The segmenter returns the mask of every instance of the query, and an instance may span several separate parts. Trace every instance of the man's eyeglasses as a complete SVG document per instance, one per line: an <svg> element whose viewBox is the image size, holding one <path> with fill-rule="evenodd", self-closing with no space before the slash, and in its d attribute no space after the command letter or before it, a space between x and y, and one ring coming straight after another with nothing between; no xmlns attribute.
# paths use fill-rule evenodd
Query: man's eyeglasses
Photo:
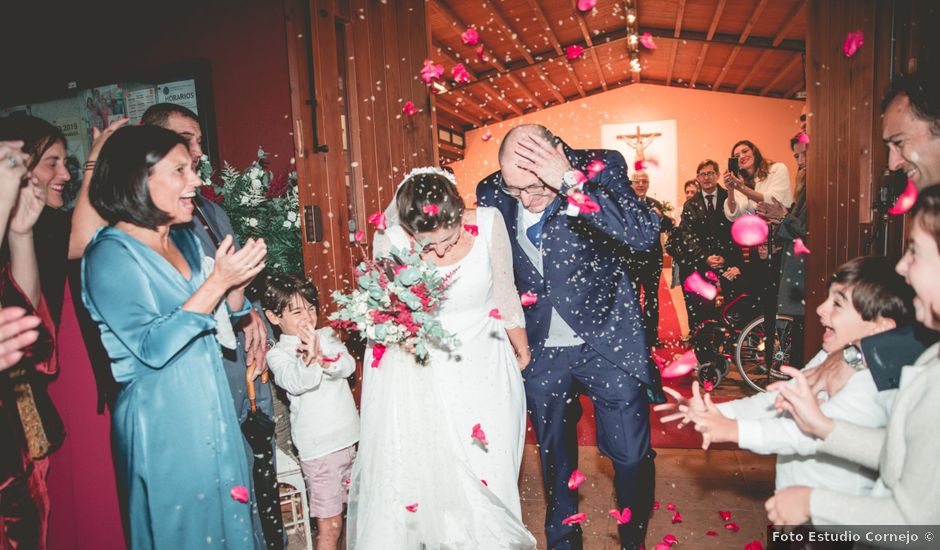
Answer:
<svg viewBox="0 0 940 550"><path fill-rule="evenodd" d="M523 188L511 187L502 182L499 186L500 191L516 199L520 198L523 192L524 192L531 196L536 197L546 196L552 193L552 189L541 183L534 184Z"/></svg>
<svg viewBox="0 0 940 550"><path fill-rule="evenodd" d="M715 177L719 174L713 171L707 171L705 172L700 172L698 175L703 178L706 178Z"/></svg>

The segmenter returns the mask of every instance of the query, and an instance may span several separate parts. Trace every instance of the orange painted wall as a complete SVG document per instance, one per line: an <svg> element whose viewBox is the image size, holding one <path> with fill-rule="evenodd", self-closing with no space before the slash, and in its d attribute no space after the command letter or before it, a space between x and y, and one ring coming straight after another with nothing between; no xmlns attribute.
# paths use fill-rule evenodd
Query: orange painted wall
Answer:
<svg viewBox="0 0 940 550"><path fill-rule="evenodd" d="M468 204L473 204L475 186L483 178L498 169L497 154L502 138L512 127L524 123L537 123L545 125L574 148L601 148L601 125L627 122L675 119L677 123L677 142L680 183L695 176L696 165L705 158L713 158L724 168L732 146L738 139L751 139L766 157L786 164L793 179L796 172L796 165L789 148L789 139L799 130L798 119L804 102L726 93L642 84L636 84L557 106L466 133L465 160L448 165L454 169L461 192ZM494 137L488 141L481 139L488 130ZM680 189L676 196L683 197Z"/></svg>

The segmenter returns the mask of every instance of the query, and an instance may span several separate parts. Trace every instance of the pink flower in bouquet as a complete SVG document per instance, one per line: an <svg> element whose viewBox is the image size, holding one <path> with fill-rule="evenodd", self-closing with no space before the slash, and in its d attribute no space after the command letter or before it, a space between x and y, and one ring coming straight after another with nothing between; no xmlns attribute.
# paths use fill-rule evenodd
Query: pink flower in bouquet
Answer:
<svg viewBox="0 0 940 550"><path fill-rule="evenodd" d="M461 63L459 63L453 67L451 71L451 75L454 81L458 83L468 83L470 80L470 76L464 65Z"/></svg>
<svg viewBox="0 0 940 550"><path fill-rule="evenodd" d="M461 38L463 43L468 46L476 46L479 42L479 34L477 30L471 27L462 33Z"/></svg>
<svg viewBox="0 0 940 550"><path fill-rule="evenodd" d="M372 368L378 368L380 362L387 349L385 345L378 343L373 345L372 351L373 359L371 365Z"/></svg>
<svg viewBox="0 0 940 550"><path fill-rule="evenodd" d="M426 59L420 73L421 78L425 84L429 85L433 82L440 79L444 71L443 65L434 64L432 60Z"/></svg>
<svg viewBox="0 0 940 550"><path fill-rule="evenodd" d="M573 60L581 57L584 51L584 48L578 45L571 45L565 48L565 55L568 60Z"/></svg>

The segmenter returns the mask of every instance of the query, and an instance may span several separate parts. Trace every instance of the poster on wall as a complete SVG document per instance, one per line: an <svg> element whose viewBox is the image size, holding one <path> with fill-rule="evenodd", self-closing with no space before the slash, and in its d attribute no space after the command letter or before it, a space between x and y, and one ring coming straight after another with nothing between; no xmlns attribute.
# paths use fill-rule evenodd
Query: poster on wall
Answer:
<svg viewBox="0 0 940 550"><path fill-rule="evenodd" d="M126 110L123 89L120 85L114 84L85 90L80 96L82 103L82 115L87 127L89 141L92 137L93 127L103 131L114 119L126 115Z"/></svg>
<svg viewBox="0 0 940 550"><path fill-rule="evenodd" d="M196 85L194 80L190 79L163 84L157 84L157 102L162 103L173 103L187 108L198 115Z"/></svg>
<svg viewBox="0 0 940 550"><path fill-rule="evenodd" d="M630 122L601 125L602 148L613 149L622 153L627 162L628 172L632 178L637 160L644 160L650 181L649 196L661 201L666 201L675 208L677 204L678 174L677 129L676 119L655 121Z"/></svg>
<svg viewBox="0 0 940 550"><path fill-rule="evenodd" d="M127 115L129 119L128 125L134 125L140 122L144 114L149 107L157 103L157 92L155 88L151 86L145 88L134 90L127 90L125 93L125 98L127 109Z"/></svg>

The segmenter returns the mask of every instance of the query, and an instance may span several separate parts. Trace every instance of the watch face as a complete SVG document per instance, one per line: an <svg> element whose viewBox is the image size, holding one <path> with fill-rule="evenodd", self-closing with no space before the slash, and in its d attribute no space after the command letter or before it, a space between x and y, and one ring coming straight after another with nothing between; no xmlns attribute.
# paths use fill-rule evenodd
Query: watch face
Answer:
<svg viewBox="0 0 940 550"><path fill-rule="evenodd" d="M862 354L858 347L850 345L843 349L843 357L846 363L853 368L858 369L862 366Z"/></svg>

